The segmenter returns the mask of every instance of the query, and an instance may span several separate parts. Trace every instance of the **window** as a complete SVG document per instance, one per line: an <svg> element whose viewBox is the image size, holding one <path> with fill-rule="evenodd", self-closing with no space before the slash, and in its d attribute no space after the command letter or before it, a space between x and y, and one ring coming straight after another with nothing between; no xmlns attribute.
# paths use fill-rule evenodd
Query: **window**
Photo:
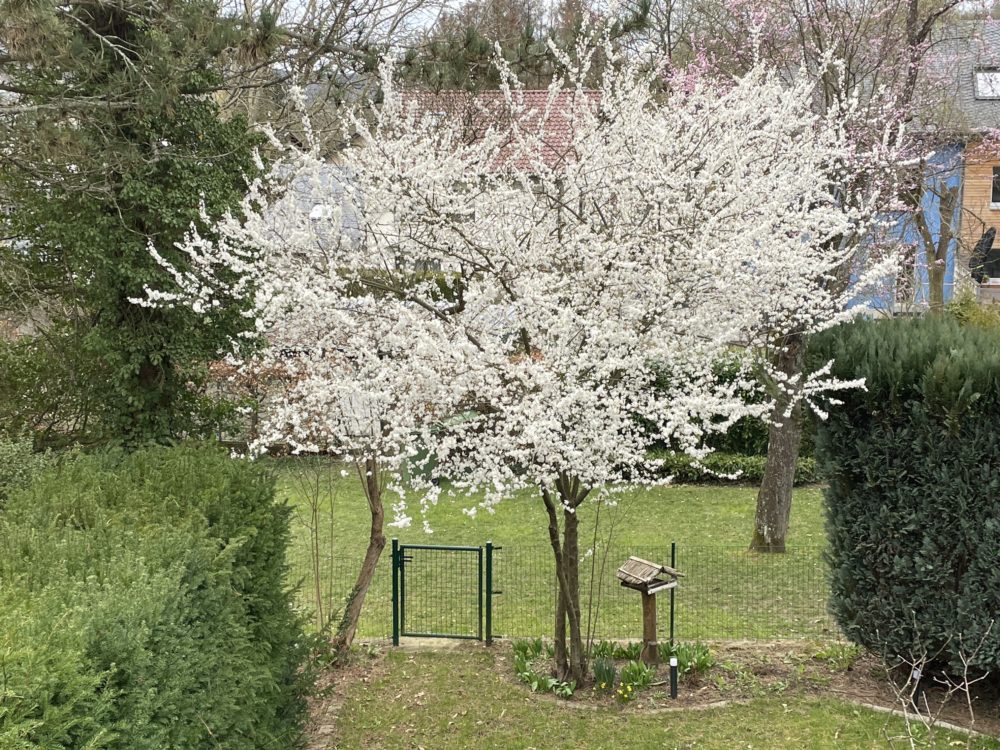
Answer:
<svg viewBox="0 0 1000 750"><path fill-rule="evenodd" d="M976 99L1000 99L1000 68L983 68L975 71L974 88L974 94Z"/></svg>
<svg viewBox="0 0 1000 750"><path fill-rule="evenodd" d="M996 209L1000 209L1000 166L993 166L992 171L991 200L991 208Z"/></svg>
<svg viewBox="0 0 1000 750"><path fill-rule="evenodd" d="M990 248L983 262L983 270L986 277L991 278L1000 278L1000 248Z"/></svg>

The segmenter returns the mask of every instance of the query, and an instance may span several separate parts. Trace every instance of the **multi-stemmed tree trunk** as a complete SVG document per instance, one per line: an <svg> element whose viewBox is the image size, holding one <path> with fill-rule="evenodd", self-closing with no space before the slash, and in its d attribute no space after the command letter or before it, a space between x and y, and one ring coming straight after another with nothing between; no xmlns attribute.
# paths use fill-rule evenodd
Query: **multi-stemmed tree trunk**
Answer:
<svg viewBox="0 0 1000 750"><path fill-rule="evenodd" d="M801 402L792 403L792 395L780 389L776 394L769 427L768 450L764 474L757 498L754 533L750 546L752 550L763 552L784 552L788 530L796 465L803 431ZM790 376L801 373L803 369L805 338L801 333L785 338L784 346L777 355L775 362L778 372Z"/></svg>
<svg viewBox="0 0 1000 750"><path fill-rule="evenodd" d="M587 660L582 627L582 612L579 583L579 520L577 511L591 490L581 486L580 480L563 475L557 480L555 490L557 498L549 488L542 487L542 495L549 521L548 530L556 564L557 592L554 638L556 670L557 679L568 681L573 681L579 686L585 683L587 672ZM563 518L561 538L558 510L561 505Z"/></svg>
<svg viewBox="0 0 1000 750"><path fill-rule="evenodd" d="M374 578L378 562L386 543L384 532L384 511L382 499L385 482L379 462L371 457L357 462L356 466L370 511L370 531L368 544L356 582L346 602L343 615L333 644L339 651L348 648L352 643L356 633L366 595Z"/></svg>
<svg viewBox="0 0 1000 750"><path fill-rule="evenodd" d="M933 185L924 189L934 193L938 198L937 210L938 214L937 238L931 229L926 211L918 209L914 213L927 271L929 312L936 314L944 312L945 298L945 281L947 270L947 257L949 248L955 236L956 210L959 199L959 186Z"/></svg>

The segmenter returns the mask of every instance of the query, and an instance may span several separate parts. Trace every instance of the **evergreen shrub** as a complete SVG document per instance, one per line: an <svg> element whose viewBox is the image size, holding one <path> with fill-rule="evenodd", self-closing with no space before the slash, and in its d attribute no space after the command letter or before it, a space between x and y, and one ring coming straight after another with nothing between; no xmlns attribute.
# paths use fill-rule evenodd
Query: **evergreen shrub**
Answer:
<svg viewBox="0 0 1000 750"><path fill-rule="evenodd" d="M658 473L664 476L672 476L674 482L680 484L719 483L759 483L763 477L767 456L733 454L729 453L712 453L707 456L697 465L689 455L662 450L651 452L649 457L663 462L658 466ZM798 485L815 483L819 481L814 457L800 456L796 464L795 483Z"/></svg>
<svg viewBox="0 0 1000 750"><path fill-rule="evenodd" d="M708 434L705 441L707 446L717 453L743 457L766 457L768 449L769 435L769 425L761 418L754 416L746 416L739 419L724 432L716 432ZM737 358L723 358L716 363L714 370L716 381L721 385L729 385L736 381L739 374L739 364ZM815 430L812 424L812 414L807 411L804 416L805 423L799 453L800 457L812 459L814 450L813 437ZM669 368L662 367L657 370L656 388L663 389L667 388L672 376ZM742 391L741 396L746 402L754 404L761 402L765 396L756 392ZM669 452L678 446L661 444L655 446L658 452ZM747 470L753 471L754 462L747 462ZM758 481L760 476L756 476L751 481ZM812 479L802 479L804 484ZM702 481L694 478L686 481Z"/></svg>
<svg viewBox="0 0 1000 750"><path fill-rule="evenodd" d="M73 457L38 477L28 488L13 491L0 518L0 648L5 678L0 685L0 748L111 748L125 750L294 748L300 744L307 680L301 666L308 646L285 585L288 509L275 503L273 480L261 467L232 459L208 445Z"/></svg>
<svg viewBox="0 0 1000 750"><path fill-rule="evenodd" d="M820 470L829 483L825 494L832 574L831 609L844 633L854 642L894 659L925 660L955 671L962 668L962 656L970 657L974 672L1000 669L1000 333L964 326L944 316L936 318L858 322L830 331L815 340L813 356L835 360L833 374L845 379L864 378L867 387L838 393L842 402L820 426L816 447Z"/></svg>

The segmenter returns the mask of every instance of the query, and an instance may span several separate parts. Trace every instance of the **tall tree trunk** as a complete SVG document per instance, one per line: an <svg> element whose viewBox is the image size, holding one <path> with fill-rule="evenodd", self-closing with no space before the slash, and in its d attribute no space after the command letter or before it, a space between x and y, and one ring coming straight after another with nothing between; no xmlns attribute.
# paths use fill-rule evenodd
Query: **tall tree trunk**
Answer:
<svg viewBox="0 0 1000 750"><path fill-rule="evenodd" d="M548 528L550 541L555 557L557 581L557 594L554 636L556 678L566 681L573 680L579 687L585 683L587 674L587 660L583 637L579 582L579 522L576 511L590 491L582 488L577 480L561 477L557 484L558 502L548 488L541 489L549 521ZM557 504L563 508L563 521L561 535Z"/></svg>
<svg viewBox="0 0 1000 750"><path fill-rule="evenodd" d="M769 429L768 450L764 473L757 498L754 534L750 546L751 550L762 552L784 552L789 522L796 465L802 436L802 416L800 402L796 404L787 415L792 396L780 390L776 396ZM787 339L776 361L778 371L789 376L802 373L805 338L798 333Z"/></svg>
<svg viewBox="0 0 1000 750"><path fill-rule="evenodd" d="M571 679L581 686L585 683L587 675L587 658L584 646L581 599L579 584L579 520L576 511L564 506L564 562L568 586L566 599L567 603L567 617L569 628L569 674ZM575 501L573 507L578 507Z"/></svg>
<svg viewBox="0 0 1000 750"><path fill-rule="evenodd" d="M370 530L368 546L354 587L346 603L343 615L333 642L336 650L344 650L352 644L356 633L366 595L374 577L379 559L386 544L384 533L384 512L382 500L383 485L379 463L375 460L370 458L356 464L370 511Z"/></svg>
<svg viewBox="0 0 1000 750"><path fill-rule="evenodd" d="M943 314L945 305L945 298L944 289L946 268L933 262L928 267L929 299L929 312L936 314Z"/></svg>
<svg viewBox="0 0 1000 750"><path fill-rule="evenodd" d="M949 247L955 235L954 227L956 218L955 214L959 197L959 186L935 185L925 188L937 196L938 227L936 240L929 224L926 211L918 210L915 216L918 233L921 239L927 272L929 311L934 314L944 313L945 303L945 284Z"/></svg>

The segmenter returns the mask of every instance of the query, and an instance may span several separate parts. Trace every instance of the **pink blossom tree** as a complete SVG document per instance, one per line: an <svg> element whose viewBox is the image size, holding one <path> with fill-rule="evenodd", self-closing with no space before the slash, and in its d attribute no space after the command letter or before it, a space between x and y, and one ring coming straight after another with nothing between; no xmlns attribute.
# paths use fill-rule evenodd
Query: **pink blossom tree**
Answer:
<svg viewBox="0 0 1000 750"><path fill-rule="evenodd" d="M699 6L700 21L694 43L699 52L700 68L739 74L764 60L790 76L803 67L814 75L816 84L811 105L818 114L851 111L844 124L852 149L853 168L844 171L833 193L845 205L859 199L869 206L874 200L885 213L903 208L920 223L920 195L924 177L913 169L913 163L922 164L927 145L905 138L907 131L919 131L926 123L940 121L956 89L943 83L951 77L940 75L948 66L941 58L934 35L959 5L959 0L820 0L803 3L792 0L724 0ZM802 433L802 410L777 398L770 422L768 456L758 496L751 549L766 552L784 552L792 501L792 489ZM807 331L794 327L773 332L774 368L792 379L801 373ZM834 240L838 245L874 248L870 231L852 231ZM928 232L919 234L925 255L937 259L940 248ZM845 262L834 282L843 289L850 283L854 267ZM909 194L918 198L904 207L897 198L909 180ZM935 263L930 272L933 282L943 282L943 268ZM901 260L910 249L897 245Z"/></svg>

